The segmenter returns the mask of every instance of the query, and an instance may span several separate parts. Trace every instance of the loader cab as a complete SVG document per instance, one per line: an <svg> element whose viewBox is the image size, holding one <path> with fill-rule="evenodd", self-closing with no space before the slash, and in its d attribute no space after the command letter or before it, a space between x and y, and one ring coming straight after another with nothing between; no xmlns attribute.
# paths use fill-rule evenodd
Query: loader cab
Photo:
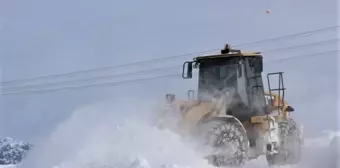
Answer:
<svg viewBox="0 0 340 168"><path fill-rule="evenodd" d="M199 72L198 79L198 84L197 99L201 101L208 101L213 98L218 97L225 93L228 99L226 113L234 116L241 120L247 120L251 117L257 115L266 115L266 100L264 95L264 91L262 77L263 66L262 63L262 56L258 53L243 53L239 50L231 50L227 44L225 49L220 52L222 54L197 57L192 61L185 62L183 65L183 73L182 75L184 79L188 79L192 78L192 68L198 68Z"/></svg>

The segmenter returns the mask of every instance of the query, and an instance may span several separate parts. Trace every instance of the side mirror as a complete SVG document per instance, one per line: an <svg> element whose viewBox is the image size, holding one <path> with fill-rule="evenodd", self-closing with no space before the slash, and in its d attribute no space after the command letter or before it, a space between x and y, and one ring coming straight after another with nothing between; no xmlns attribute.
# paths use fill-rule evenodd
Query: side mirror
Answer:
<svg viewBox="0 0 340 168"><path fill-rule="evenodd" d="M192 77L193 63L192 61L188 61L184 63L183 66L182 75L183 79L191 79ZM186 72L185 74L185 70L186 68ZM187 64L187 68L186 66Z"/></svg>
<svg viewBox="0 0 340 168"><path fill-rule="evenodd" d="M294 110L294 108L290 106L286 106L288 107L285 109L285 112L293 112Z"/></svg>

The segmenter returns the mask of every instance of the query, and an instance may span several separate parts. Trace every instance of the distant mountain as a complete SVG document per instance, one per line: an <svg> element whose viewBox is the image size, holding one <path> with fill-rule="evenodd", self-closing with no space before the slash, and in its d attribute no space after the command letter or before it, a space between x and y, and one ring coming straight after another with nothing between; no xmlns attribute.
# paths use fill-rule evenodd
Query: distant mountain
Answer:
<svg viewBox="0 0 340 168"><path fill-rule="evenodd" d="M8 138L0 138L0 165L16 164L21 162L25 156L28 151L32 148L32 145L26 142L21 141L12 139L13 138L6 137Z"/></svg>

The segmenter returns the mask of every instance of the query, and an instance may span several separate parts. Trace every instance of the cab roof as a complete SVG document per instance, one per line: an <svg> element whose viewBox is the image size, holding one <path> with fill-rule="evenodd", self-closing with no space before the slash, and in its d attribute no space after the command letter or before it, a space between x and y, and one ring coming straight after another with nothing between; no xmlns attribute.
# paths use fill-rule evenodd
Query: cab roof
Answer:
<svg viewBox="0 0 340 168"><path fill-rule="evenodd" d="M218 54L203 56L198 56L193 59L196 61L211 59L225 58L230 57L262 57L261 53L259 52L229 52L231 53L222 54Z"/></svg>

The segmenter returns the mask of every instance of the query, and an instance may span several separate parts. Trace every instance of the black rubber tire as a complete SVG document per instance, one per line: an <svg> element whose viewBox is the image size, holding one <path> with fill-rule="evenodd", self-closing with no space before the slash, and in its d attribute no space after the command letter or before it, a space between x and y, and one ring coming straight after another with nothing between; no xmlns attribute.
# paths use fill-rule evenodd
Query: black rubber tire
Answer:
<svg viewBox="0 0 340 168"><path fill-rule="evenodd" d="M208 121L202 123L197 127L198 129L199 137L201 141L203 146L207 146L213 149L223 153L219 155L207 154L206 157L211 164L217 167L222 167L226 166L231 167L242 167L247 160L248 144L248 140L247 135L242 125L237 122L229 121L221 119L216 119ZM227 145L230 138L233 142L237 143L236 148L236 153L232 154L231 158L226 156L228 152L218 145ZM223 159L232 159L227 161ZM220 141L222 140L226 140L226 142Z"/></svg>
<svg viewBox="0 0 340 168"><path fill-rule="evenodd" d="M301 150L302 146L301 145L300 132L296 124L292 119L288 119L288 120L279 123L280 135L281 144L277 154L271 155L266 155L267 161L270 166L277 165L292 165L297 164L300 162L302 153L301 154Z"/></svg>

